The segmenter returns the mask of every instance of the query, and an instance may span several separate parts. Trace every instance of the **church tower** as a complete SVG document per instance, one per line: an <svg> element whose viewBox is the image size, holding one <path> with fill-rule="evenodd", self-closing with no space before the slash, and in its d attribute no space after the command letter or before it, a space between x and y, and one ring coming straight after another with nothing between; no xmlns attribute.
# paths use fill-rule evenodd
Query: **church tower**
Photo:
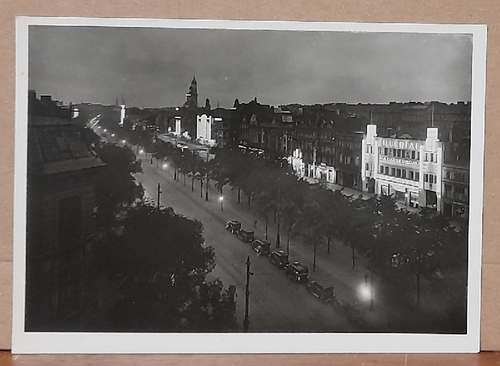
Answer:
<svg viewBox="0 0 500 366"><path fill-rule="evenodd" d="M197 82L195 76L193 76L193 79L189 88L188 94L187 92L186 95L186 101L185 106L189 106L198 107L198 99Z"/></svg>

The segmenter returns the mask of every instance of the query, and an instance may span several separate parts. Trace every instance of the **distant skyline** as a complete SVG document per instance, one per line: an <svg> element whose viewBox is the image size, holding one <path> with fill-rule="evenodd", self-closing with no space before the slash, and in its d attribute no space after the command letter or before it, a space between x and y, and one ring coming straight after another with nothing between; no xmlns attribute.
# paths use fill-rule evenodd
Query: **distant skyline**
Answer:
<svg viewBox="0 0 500 366"><path fill-rule="evenodd" d="M259 102L276 106L294 103L308 104L340 102L355 103L379 103L417 101L437 101L452 103L471 100L472 50L472 36L460 34L377 33L360 32L193 29L45 26L30 26L29 43L29 88L36 90L38 95L49 94L65 103L89 102L93 103L112 104L123 95L128 106L147 107L169 107L182 105L192 79L196 74L200 106L209 98L212 106L231 107L236 97L243 104L256 97Z"/></svg>

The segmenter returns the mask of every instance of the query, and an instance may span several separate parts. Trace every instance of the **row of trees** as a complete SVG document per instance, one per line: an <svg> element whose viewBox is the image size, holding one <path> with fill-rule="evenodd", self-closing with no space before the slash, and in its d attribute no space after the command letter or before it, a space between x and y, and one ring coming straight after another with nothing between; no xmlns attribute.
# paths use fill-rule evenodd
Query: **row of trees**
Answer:
<svg viewBox="0 0 500 366"><path fill-rule="evenodd" d="M115 331L150 331L161 332L192 331L231 331L237 329L235 293L234 286L225 287L219 279L210 281L205 278L216 267L213 249L204 245L202 223L177 214L170 208L158 208L156 204L144 198L144 189L135 179L135 174L142 172L141 163L129 147L103 141L89 129L82 128L81 137L105 164L96 182L96 217L100 230L94 243L97 273L111 283L120 282L119 292L115 296L116 306L97 323L92 326L98 330ZM150 142L152 138L141 129L117 130L112 133L121 133L117 138L132 138L132 134Z"/></svg>
<svg viewBox="0 0 500 366"><path fill-rule="evenodd" d="M266 239L275 243L276 247L283 246L282 236L286 236L286 250L290 250L290 237L301 237L312 250L312 270L315 271L318 247L326 245L326 253L331 254L333 239L338 239L351 249L351 266L356 267L356 258L363 257L370 268L378 273L382 278L389 277L397 266L400 270L397 275L406 274L414 276L416 300L420 304L421 278L431 279L467 271L467 225L453 226L448 218L433 211L425 209L415 212L397 208L393 197L383 196L374 196L368 199L358 196L347 196L339 190L333 191L321 184L312 185L297 177L282 159L247 153L231 149L218 149L215 158L207 163L189 151L182 152L170 144L156 144L155 156L160 159L168 158L175 167L174 171L190 174L193 180L198 176L203 182L203 177L209 177L222 192L224 186L229 185L236 189L238 202L242 201L242 192L246 197L248 206L252 207L262 218L266 226ZM268 226L271 221L275 224L277 233L275 238L268 238Z"/></svg>

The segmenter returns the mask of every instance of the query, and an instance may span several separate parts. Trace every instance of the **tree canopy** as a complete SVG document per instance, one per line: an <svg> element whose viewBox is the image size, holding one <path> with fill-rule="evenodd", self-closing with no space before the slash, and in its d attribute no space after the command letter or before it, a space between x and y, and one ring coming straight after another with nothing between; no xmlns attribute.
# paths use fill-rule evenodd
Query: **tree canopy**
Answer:
<svg viewBox="0 0 500 366"><path fill-rule="evenodd" d="M187 331L220 331L231 330L236 327L235 305L235 292L233 287L225 288L220 280L207 281L205 276L215 268L214 252L213 248L204 246L201 223L176 214L172 209L158 209L153 203L142 202L128 209L126 216L120 220L121 230L98 243L98 259L105 275L122 279L123 300L114 308L113 327L118 331L153 331L164 332Z"/></svg>

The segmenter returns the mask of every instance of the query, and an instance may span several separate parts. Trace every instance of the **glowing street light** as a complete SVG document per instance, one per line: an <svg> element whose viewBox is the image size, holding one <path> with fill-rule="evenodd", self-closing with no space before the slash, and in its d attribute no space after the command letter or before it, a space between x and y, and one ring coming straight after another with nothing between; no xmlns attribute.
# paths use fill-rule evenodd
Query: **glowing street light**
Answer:
<svg viewBox="0 0 500 366"><path fill-rule="evenodd" d="M168 163L163 163L162 165L162 169L167 169L168 167Z"/></svg>
<svg viewBox="0 0 500 366"><path fill-rule="evenodd" d="M373 294L373 287L372 278L368 275L365 275L365 282L359 288L358 293L361 300L369 302L369 311L373 310L373 299L374 301ZM370 277L370 283L368 283L368 278Z"/></svg>
<svg viewBox="0 0 500 366"><path fill-rule="evenodd" d="M366 284L364 284L359 287L359 297L364 301L369 301L371 297L371 291L370 287Z"/></svg>
<svg viewBox="0 0 500 366"><path fill-rule="evenodd" d="M223 203L224 197L222 196L219 197L221 211L223 211Z"/></svg>
<svg viewBox="0 0 500 366"><path fill-rule="evenodd" d="M107 129L104 129L103 132L107 132Z"/></svg>
<svg viewBox="0 0 500 366"><path fill-rule="evenodd" d="M122 144L126 144L126 140L124 139L120 142L122 142Z"/></svg>
<svg viewBox="0 0 500 366"><path fill-rule="evenodd" d="M112 135L111 133L111 137L115 137L115 136L114 132Z"/></svg>
<svg viewBox="0 0 500 366"><path fill-rule="evenodd" d="M144 150L142 149L140 149L139 152L139 154L144 154Z"/></svg>

